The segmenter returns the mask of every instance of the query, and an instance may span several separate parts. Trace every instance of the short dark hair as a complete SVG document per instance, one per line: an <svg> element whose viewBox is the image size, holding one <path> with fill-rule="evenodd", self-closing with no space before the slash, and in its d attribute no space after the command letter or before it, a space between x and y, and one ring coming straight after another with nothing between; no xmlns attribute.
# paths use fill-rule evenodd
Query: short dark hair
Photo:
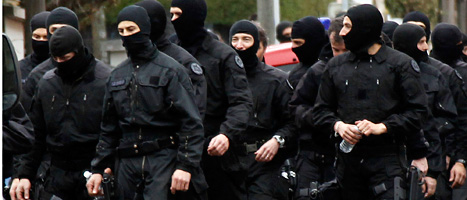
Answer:
<svg viewBox="0 0 467 200"><path fill-rule="evenodd" d="M263 43L264 48L266 48L268 45L268 38L265 31L258 22L254 21L251 22L254 24L255 24L258 30L259 34L259 39L261 43Z"/></svg>
<svg viewBox="0 0 467 200"><path fill-rule="evenodd" d="M328 30L328 34L330 35L334 32L335 33L333 38L334 38L335 41L339 43L343 42L343 38L339 35L340 31L343 27L343 15L342 17L338 17L332 20L330 26Z"/></svg>

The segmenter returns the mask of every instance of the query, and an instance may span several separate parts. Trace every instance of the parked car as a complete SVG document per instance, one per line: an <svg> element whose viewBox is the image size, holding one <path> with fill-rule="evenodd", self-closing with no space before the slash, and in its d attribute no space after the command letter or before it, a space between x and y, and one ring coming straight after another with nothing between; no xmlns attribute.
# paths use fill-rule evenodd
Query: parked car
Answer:
<svg viewBox="0 0 467 200"><path fill-rule="evenodd" d="M290 72L297 63L299 63L299 60L295 54L292 50L292 42L286 42L288 43L284 43L273 45L268 46L264 55L265 63L272 66L276 67L286 72Z"/></svg>

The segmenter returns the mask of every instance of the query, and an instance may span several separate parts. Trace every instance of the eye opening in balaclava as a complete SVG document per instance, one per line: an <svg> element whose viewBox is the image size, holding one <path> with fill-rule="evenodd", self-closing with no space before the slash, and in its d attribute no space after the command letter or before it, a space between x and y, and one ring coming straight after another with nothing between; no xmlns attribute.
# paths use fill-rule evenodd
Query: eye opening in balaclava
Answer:
<svg viewBox="0 0 467 200"><path fill-rule="evenodd" d="M256 53L258 50L260 41L259 40L259 34L258 29L255 24L247 20L240 20L233 24L230 30L229 35L229 43L231 47L235 49L235 50L239 55L245 65L246 68L254 67L256 66L258 62L258 57L257 59ZM232 37L238 33L243 33L248 34L252 36L254 40L254 44L252 46L245 50L241 51L236 49L232 45Z"/></svg>
<svg viewBox="0 0 467 200"><path fill-rule="evenodd" d="M91 54L87 54L85 48L82 37L78 30L73 27L67 25L60 28L55 31L51 38L49 43L51 55L60 57L73 51L75 54L72 58L68 60L63 62L58 62L54 60L56 59L51 59L53 65L57 67L57 74L65 80L70 81L74 80L83 74L85 70L89 67L89 63L92 58Z"/></svg>
<svg viewBox="0 0 467 200"><path fill-rule="evenodd" d="M38 41L34 39L32 39L32 46L35 56L36 54L35 59L37 59L37 63L39 63L43 61L48 58L49 58L49 45L48 41ZM47 19L50 14L51 13L47 11L43 11L33 16L33 17L30 22L31 32L33 32L37 29L42 28L47 29L46 27L46 23Z"/></svg>
<svg viewBox="0 0 467 200"><path fill-rule="evenodd" d="M145 0L137 3L135 5L143 7L147 12L150 19L151 27L150 40L154 43L164 34L166 27L167 19L165 10L162 4L159 2L155 0Z"/></svg>
<svg viewBox="0 0 467 200"><path fill-rule="evenodd" d="M426 60L428 56L426 51L421 51L417 46L421 39L426 36L424 29L419 26L412 24L407 23L400 25L395 29L393 37L393 43L395 49L405 53L413 58L415 61L420 62Z"/></svg>
<svg viewBox="0 0 467 200"><path fill-rule="evenodd" d="M69 25L73 27L78 30L79 30L79 23L77 15L71 10L65 7L58 7L51 11L49 16L47 17L46 24L48 35L49 40L51 36L51 34L49 28L51 25L56 24L64 24Z"/></svg>
<svg viewBox="0 0 467 200"><path fill-rule="evenodd" d="M291 37L287 37L283 35L283 31L287 28L289 27L292 28L292 22L288 21L281 21L276 27L276 36L277 40L281 43L285 42L289 42L291 41Z"/></svg>
<svg viewBox="0 0 467 200"><path fill-rule="evenodd" d="M429 18L423 13L419 11L413 11L406 14L403 19L403 23L406 23L412 21L416 22L420 22L424 24L425 26L424 30L426 34L427 39L427 43L430 39L431 31L431 27Z"/></svg>
<svg viewBox="0 0 467 200"><path fill-rule="evenodd" d="M182 14L176 20L172 21L173 26L176 31L177 35L181 42L181 45L185 47L196 45L200 38L204 38L207 34L204 28L204 22L206 18L207 14L207 6L205 0L173 0L170 7L177 7L182 10ZM188 48L187 50L191 52Z"/></svg>
<svg viewBox="0 0 467 200"><path fill-rule="evenodd" d="M352 27L350 31L343 37L346 48L352 52L359 54L366 54L369 47L381 40L380 38L383 24L383 19L381 14L378 9L374 6L369 4L364 4L362 5L354 6L347 11L346 16L350 19L352 23Z"/></svg>
<svg viewBox="0 0 467 200"><path fill-rule="evenodd" d="M463 47L461 43L462 39L462 33L458 27L454 25L446 23L439 23L434 29L432 35L432 40L433 50L432 55L437 59L445 63L449 64L460 57L462 53L462 49Z"/></svg>
<svg viewBox="0 0 467 200"><path fill-rule="evenodd" d="M308 16L294 22L292 29L292 39L304 39L305 43L299 47L293 48L292 47L292 51L298 56L299 61L307 65L310 65L317 61L322 48L326 44L327 40L325 32L324 27L320 21L316 17Z"/></svg>
<svg viewBox="0 0 467 200"><path fill-rule="evenodd" d="M152 59L156 49L150 39L151 27L149 16L145 9L139 6L134 5L130 5L122 9L119 13L117 19L117 23L120 24L121 22L128 21L133 22L139 27L140 31L136 33L132 34L128 36L120 36L123 42L123 46L126 48L128 56L131 58L132 62L139 64L142 64Z"/></svg>

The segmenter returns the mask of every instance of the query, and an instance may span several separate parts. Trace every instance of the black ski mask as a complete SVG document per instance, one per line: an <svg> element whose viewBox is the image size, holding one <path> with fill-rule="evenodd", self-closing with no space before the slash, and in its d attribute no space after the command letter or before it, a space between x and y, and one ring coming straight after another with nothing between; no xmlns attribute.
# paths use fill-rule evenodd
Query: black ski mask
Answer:
<svg viewBox="0 0 467 200"><path fill-rule="evenodd" d="M439 23L433 31L432 38L433 49L432 56L437 59L447 64L449 64L457 59L461 57L463 46L461 43L462 39L462 34L458 27L454 25L446 23Z"/></svg>
<svg viewBox="0 0 467 200"><path fill-rule="evenodd" d="M196 46L201 44L202 40L207 34L206 30L204 28L204 22L206 18L207 14L207 6L205 0L173 0L171 6L172 7L177 7L181 9L182 13L178 19L172 21L173 26L176 31L177 35L180 40L183 47L187 47ZM189 52L193 52L191 50L187 49Z"/></svg>
<svg viewBox="0 0 467 200"><path fill-rule="evenodd" d="M418 63L422 61L426 61L428 59L428 55L426 51L422 51L418 49L417 45L421 38L425 36L425 31L419 26L410 23L406 23L397 27L394 32L393 39L394 47L395 49L405 53L410 56Z"/></svg>
<svg viewBox="0 0 467 200"><path fill-rule="evenodd" d="M292 32L292 39L304 39L305 43L300 47L292 48L292 50L297 56L300 62L305 64L310 65L316 62L323 47L327 41L325 32L324 27L321 23L316 17L309 16L301 19L293 23Z"/></svg>
<svg viewBox="0 0 467 200"><path fill-rule="evenodd" d="M258 57L257 59L256 53L258 50L260 41L259 40L259 33L257 28L254 24L249 21L245 20L241 20L232 25L229 36L230 36L230 46L235 49L238 54L242 60L245 66L245 69L248 70L257 66L258 62ZM238 33L243 33L248 34L252 36L254 40L254 45L249 48L245 50L241 51L236 49L232 45L232 37Z"/></svg>
<svg viewBox="0 0 467 200"><path fill-rule="evenodd" d="M283 21L279 23L276 28L276 37L278 41L282 43L283 42L290 42L291 40L291 38L289 37L287 37L282 34L285 29L289 27L292 27L292 23L289 21Z"/></svg>
<svg viewBox="0 0 467 200"><path fill-rule="evenodd" d="M155 0L145 0L135 4L135 5L143 7L147 12L150 19L151 27L150 40L154 43L158 42L157 41L165 32L167 20L165 10L161 3Z"/></svg>
<svg viewBox="0 0 467 200"><path fill-rule="evenodd" d="M56 56L60 57L73 51L76 54L70 60L62 62L58 62L51 58L53 65L57 67L57 74L66 82L71 82L82 76L85 71L89 68L89 64L93 56L87 52L84 45L83 40L79 32L74 28L70 26L65 26L56 30L52 36L50 40L50 51L52 56L56 57Z"/></svg>
<svg viewBox="0 0 467 200"><path fill-rule="evenodd" d="M388 21L384 23L382 27L382 32L386 34L389 38L390 39L392 40L393 36L393 34L395 30L399 25L398 23L392 21Z"/></svg>
<svg viewBox="0 0 467 200"><path fill-rule="evenodd" d="M352 23L352 27L350 31L347 35L343 36L345 45L347 49L354 53L359 54L367 54L368 49L375 43L379 42L383 24L383 19L381 14L377 8L372 5L366 4L353 7L348 10L346 16L349 17Z"/></svg>
<svg viewBox="0 0 467 200"><path fill-rule="evenodd" d="M421 22L425 25L425 29L424 30L426 34L427 39L427 43L430 40L431 30L430 22L428 17L423 13L419 11L412 11L404 16L403 23L406 23L410 21Z"/></svg>
<svg viewBox="0 0 467 200"><path fill-rule="evenodd" d="M48 15L46 23L48 38L50 41L51 34L49 31L49 27L54 24L66 24L71 26L78 30L79 30L79 23L77 15L71 10L65 7L58 7L51 11L49 17Z"/></svg>
<svg viewBox="0 0 467 200"><path fill-rule="evenodd" d="M151 60L153 55L156 48L155 47L150 40L151 26L150 20L147 13L145 9L139 6L132 5L128 6L121 10L117 18L117 22L118 24L123 21L130 21L136 23L140 29L140 31L136 33L129 36L121 36L123 43L123 45L126 49L128 55L132 61L138 64L141 64Z"/></svg>
<svg viewBox="0 0 467 200"><path fill-rule="evenodd" d="M463 33L462 45L463 47L462 46L463 50L467 45L467 34ZM467 62L467 55L463 53L461 55L465 62Z"/></svg>
<svg viewBox="0 0 467 200"><path fill-rule="evenodd" d="M49 45L48 41L38 41L34 39L32 39L32 48L34 52L33 57L36 61L36 63L40 63L50 57L49 52ZM46 30L46 21L51 12L45 11L44 11L33 16L33 17L30 22L31 31L34 32L36 29L41 28L45 28Z"/></svg>

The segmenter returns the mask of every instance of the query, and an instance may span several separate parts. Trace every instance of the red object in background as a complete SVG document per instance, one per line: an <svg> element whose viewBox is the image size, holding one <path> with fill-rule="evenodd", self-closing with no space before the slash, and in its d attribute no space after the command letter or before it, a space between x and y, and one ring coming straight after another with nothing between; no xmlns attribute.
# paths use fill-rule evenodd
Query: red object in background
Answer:
<svg viewBox="0 0 467 200"><path fill-rule="evenodd" d="M289 65L299 63L299 60L295 54L292 50L292 42L286 42L288 43L284 43L275 45L271 45L267 47L264 57L265 59L265 63L272 66L277 67L285 65Z"/></svg>

